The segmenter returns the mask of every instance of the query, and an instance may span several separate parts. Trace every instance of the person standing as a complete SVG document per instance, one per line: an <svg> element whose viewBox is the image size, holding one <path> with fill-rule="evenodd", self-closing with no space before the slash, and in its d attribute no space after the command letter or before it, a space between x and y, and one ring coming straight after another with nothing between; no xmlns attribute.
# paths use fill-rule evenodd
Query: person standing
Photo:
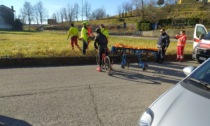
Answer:
<svg viewBox="0 0 210 126"><path fill-rule="evenodd" d="M88 24L88 29L87 27L88 34L88 38L87 43L88 41L88 47L90 43L93 39L94 41L95 36L92 31L90 24Z"/></svg>
<svg viewBox="0 0 210 126"><path fill-rule="evenodd" d="M109 38L109 33L107 29L104 25L105 24L101 24L100 29L101 29L101 33L105 35L107 37L107 41Z"/></svg>
<svg viewBox="0 0 210 126"><path fill-rule="evenodd" d="M182 62L184 58L184 54L183 56L184 52L184 49L186 44L187 38L187 37L184 30L181 30L180 33L180 35L176 35L176 37L174 38L178 39L177 46L177 56L176 60Z"/></svg>
<svg viewBox="0 0 210 126"><path fill-rule="evenodd" d="M81 49L78 44L78 37L79 33L78 28L74 27L74 24L72 23L70 28L69 29L67 39L67 41L70 37L71 41L70 43L71 43L72 50L74 50L74 45L76 45L80 51Z"/></svg>
<svg viewBox="0 0 210 126"><path fill-rule="evenodd" d="M87 22L83 22L83 26L81 30L81 33L80 40L82 40L83 44L83 51L82 49L84 56L86 54L86 50L88 45L87 39L88 41L88 29L87 31L88 27L88 23Z"/></svg>
<svg viewBox="0 0 210 126"><path fill-rule="evenodd" d="M170 43L170 39L169 35L165 32L165 29L161 29L160 32L160 36L158 40L157 45L158 51L156 59L156 63L163 63L164 61L166 51Z"/></svg>
<svg viewBox="0 0 210 126"><path fill-rule="evenodd" d="M94 44L95 49L97 49L100 51L98 52L99 58L99 66L96 70L100 72L101 70L102 60L102 56L105 52L106 55L108 55L108 47L107 46L108 42L107 38L103 33L102 35L101 30L102 29L98 28L95 30L97 34Z"/></svg>

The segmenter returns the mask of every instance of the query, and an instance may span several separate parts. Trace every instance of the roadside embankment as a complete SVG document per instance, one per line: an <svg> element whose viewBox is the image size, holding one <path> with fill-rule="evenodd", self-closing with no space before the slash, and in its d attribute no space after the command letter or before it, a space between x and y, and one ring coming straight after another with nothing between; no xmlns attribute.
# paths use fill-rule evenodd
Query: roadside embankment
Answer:
<svg viewBox="0 0 210 126"><path fill-rule="evenodd" d="M28 67L45 66L58 66L77 65L85 65L96 64L96 58L94 57L54 57L52 58L6 58L0 59L0 68L9 67ZM110 55L111 62L112 60L114 64L120 64L121 60L121 56ZM129 55L131 56L127 56L127 60L132 63L138 63L138 60L136 55ZM176 55L166 55L165 61L175 61L176 57ZM151 57L146 57L148 58L147 61L152 62L156 61L154 56L149 56ZM185 60L192 60L192 56L190 55L185 55ZM145 58L142 58L142 61L145 62Z"/></svg>

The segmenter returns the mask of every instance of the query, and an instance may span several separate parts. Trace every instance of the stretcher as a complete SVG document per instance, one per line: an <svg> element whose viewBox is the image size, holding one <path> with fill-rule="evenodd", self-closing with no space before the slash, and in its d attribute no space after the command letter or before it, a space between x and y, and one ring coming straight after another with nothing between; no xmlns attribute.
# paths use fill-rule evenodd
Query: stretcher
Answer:
<svg viewBox="0 0 210 126"><path fill-rule="evenodd" d="M114 44L116 45L112 46L111 51L113 53L121 55L121 68L125 68L125 66L129 67L130 59L131 58L129 58L131 54L135 54L137 57L137 59L139 67L143 69L143 71L147 70L148 68L148 63L147 65L148 57L150 56L154 56L155 59L158 51L158 49L156 48L151 48L139 46L132 46L121 44Z"/></svg>

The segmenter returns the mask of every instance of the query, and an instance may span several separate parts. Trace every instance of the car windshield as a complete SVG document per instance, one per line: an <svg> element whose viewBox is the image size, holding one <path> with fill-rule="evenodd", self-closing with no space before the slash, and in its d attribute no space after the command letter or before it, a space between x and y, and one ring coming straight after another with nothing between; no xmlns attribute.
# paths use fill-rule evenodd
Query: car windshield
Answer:
<svg viewBox="0 0 210 126"><path fill-rule="evenodd" d="M202 84L205 84L210 85L210 60L209 60L206 62L200 67L189 76L189 78L194 79L192 80L197 80L198 82L202 82Z"/></svg>
<svg viewBox="0 0 210 126"><path fill-rule="evenodd" d="M204 36L203 39L208 40L210 40L210 32Z"/></svg>

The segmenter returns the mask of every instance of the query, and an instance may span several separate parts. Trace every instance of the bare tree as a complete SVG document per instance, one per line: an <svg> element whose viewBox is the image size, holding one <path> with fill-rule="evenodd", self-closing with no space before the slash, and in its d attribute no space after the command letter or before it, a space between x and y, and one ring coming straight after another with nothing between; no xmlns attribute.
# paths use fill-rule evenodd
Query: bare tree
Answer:
<svg viewBox="0 0 210 126"><path fill-rule="evenodd" d="M157 3L159 6L163 5L164 4L164 0L158 0Z"/></svg>
<svg viewBox="0 0 210 126"><path fill-rule="evenodd" d="M38 10L36 4L34 7L34 18L38 26L39 22L39 15Z"/></svg>
<svg viewBox="0 0 210 126"><path fill-rule="evenodd" d="M142 18L143 20L145 16L144 13L144 0L141 0L141 10Z"/></svg>
<svg viewBox="0 0 210 126"><path fill-rule="evenodd" d="M64 8L63 8L61 10L60 8L60 13L59 13L60 15L60 19L61 23L64 23L64 13L63 12Z"/></svg>
<svg viewBox="0 0 210 126"><path fill-rule="evenodd" d="M29 31L30 29L31 23L33 19L33 7L30 2L27 2L27 0L24 4L22 9L21 10L23 17L26 17L28 21L29 27Z"/></svg>
<svg viewBox="0 0 210 126"><path fill-rule="evenodd" d="M122 11L121 12L121 17L125 17L125 9L126 11L125 6L126 3L124 2L122 3L120 3L122 4L118 6L118 11ZM120 12L118 12L118 13L119 13Z"/></svg>
<svg viewBox="0 0 210 126"><path fill-rule="evenodd" d="M87 2L89 1L85 1L84 8L83 6L84 11L84 15L88 21L90 15L91 9L91 5Z"/></svg>
<svg viewBox="0 0 210 126"><path fill-rule="evenodd" d="M37 21L37 25L38 24L38 20L39 20L41 24L42 24L46 17L47 19L48 16L47 11L44 7L42 2L40 0L37 4L36 3L34 7L35 17Z"/></svg>
<svg viewBox="0 0 210 126"><path fill-rule="evenodd" d="M56 22L61 22L61 17L60 19L61 16L60 12L57 12L56 15Z"/></svg>
<svg viewBox="0 0 210 126"><path fill-rule="evenodd" d="M117 12L119 16L120 18L122 13L122 8L120 4L117 9Z"/></svg>
<svg viewBox="0 0 210 126"><path fill-rule="evenodd" d="M103 8L104 7L97 9L93 11L90 17L90 19L99 19L103 18L107 16L106 13L105 9Z"/></svg>
<svg viewBox="0 0 210 126"><path fill-rule="evenodd" d="M141 6L140 8L141 3L140 2L142 1L138 0L132 0L132 4L134 5L136 14L138 17L140 14L140 10Z"/></svg>
<svg viewBox="0 0 210 126"><path fill-rule="evenodd" d="M24 13L23 9L20 10L21 13L18 17L24 25L25 23L26 25L27 19L26 15L24 15Z"/></svg>
<svg viewBox="0 0 210 126"><path fill-rule="evenodd" d="M74 6L75 16L75 18L78 22L79 16L79 7L78 3L75 3Z"/></svg>
<svg viewBox="0 0 210 126"><path fill-rule="evenodd" d="M51 17L51 18L56 20L57 18L57 17L56 13L53 13Z"/></svg>
<svg viewBox="0 0 210 126"><path fill-rule="evenodd" d="M153 8L156 4L156 0L150 0L148 4L149 6L153 6Z"/></svg>
<svg viewBox="0 0 210 126"><path fill-rule="evenodd" d="M63 16L64 21L68 21L68 10L67 12L68 8L66 9L67 8L62 8L62 12L60 12L64 15Z"/></svg>
<svg viewBox="0 0 210 126"><path fill-rule="evenodd" d="M124 5L126 15L127 17L129 12L132 17L132 13L133 7L131 2L126 2Z"/></svg>
<svg viewBox="0 0 210 126"><path fill-rule="evenodd" d="M68 3L67 16L68 14L68 21L71 22L74 20L75 20L76 16L75 14L75 10L73 6L72 8Z"/></svg>

